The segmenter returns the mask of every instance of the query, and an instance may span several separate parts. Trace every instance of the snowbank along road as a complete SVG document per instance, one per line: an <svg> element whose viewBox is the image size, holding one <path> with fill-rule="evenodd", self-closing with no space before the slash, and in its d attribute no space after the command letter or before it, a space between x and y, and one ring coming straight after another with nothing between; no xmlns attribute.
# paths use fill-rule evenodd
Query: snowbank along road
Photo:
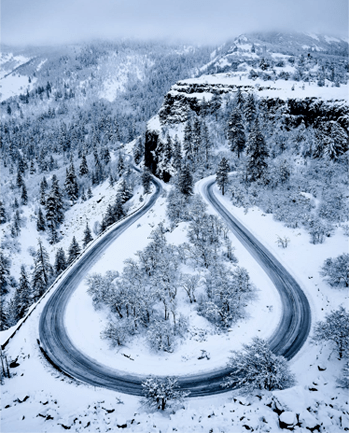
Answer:
<svg viewBox="0 0 349 433"><path fill-rule="evenodd" d="M142 395L142 383L146 377L116 370L100 364L91 358L81 353L74 346L67 335L64 323L64 313L70 297L80 282L87 274L93 263L97 261L101 254L116 238L149 210L161 194L161 183L154 178L155 191L147 203L135 213L118 224L104 235L88 249L62 279L48 300L41 315L39 326L40 341L41 347L49 361L62 372L76 379L95 386L103 387L124 393L136 395ZM204 184L202 192L204 196L213 206L238 238L263 268L275 285L281 296L283 308L283 315L278 327L270 340L270 345L273 351L290 359L297 353L304 343L310 330L311 317L309 304L300 287L288 272L256 238L224 208L214 195L212 189L214 181L210 180ZM190 391L190 396L203 396L227 391L220 385L231 370L227 367L207 373L179 377L179 383L182 388Z"/></svg>

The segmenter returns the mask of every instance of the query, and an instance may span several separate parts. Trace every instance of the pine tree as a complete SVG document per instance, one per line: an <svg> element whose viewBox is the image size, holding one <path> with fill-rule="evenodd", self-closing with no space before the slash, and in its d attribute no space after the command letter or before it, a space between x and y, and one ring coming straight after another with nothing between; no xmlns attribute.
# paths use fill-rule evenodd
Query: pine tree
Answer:
<svg viewBox="0 0 349 433"><path fill-rule="evenodd" d="M172 150L173 157L172 161L173 160L172 164L175 169L178 172L180 170L182 159L181 144L179 140L177 135L176 135L173 142L173 152Z"/></svg>
<svg viewBox="0 0 349 433"><path fill-rule="evenodd" d="M29 172L31 176L32 175L36 173L36 169L35 167L34 160L31 160Z"/></svg>
<svg viewBox="0 0 349 433"><path fill-rule="evenodd" d="M239 159L245 147L246 141L245 133L241 115L239 109L235 108L232 113L229 120L228 125L228 138L230 142L230 150L237 153Z"/></svg>
<svg viewBox="0 0 349 433"><path fill-rule="evenodd" d="M87 193L87 198L89 199L93 197L93 195L90 187L89 186Z"/></svg>
<svg viewBox="0 0 349 433"><path fill-rule="evenodd" d="M182 166L178 176L178 184L177 184L179 191L183 194L187 196L192 195L193 191L193 179L188 165L183 165L185 166Z"/></svg>
<svg viewBox="0 0 349 433"><path fill-rule="evenodd" d="M36 225L37 231L45 231L46 227L45 221L41 208L39 208L38 212L37 221Z"/></svg>
<svg viewBox="0 0 349 433"><path fill-rule="evenodd" d="M22 187L24 183L21 171L19 170L17 171L16 184L18 188L22 188Z"/></svg>
<svg viewBox="0 0 349 433"><path fill-rule="evenodd" d="M23 181L21 196L21 200L23 205L27 205L28 201L28 195L26 186L24 182Z"/></svg>
<svg viewBox="0 0 349 433"><path fill-rule="evenodd" d="M31 287L26 272L24 264L21 267L21 272L19 280L19 284L15 292L14 296L14 300L16 308L16 321L17 321L24 317L30 305L31 301Z"/></svg>
<svg viewBox="0 0 349 433"><path fill-rule="evenodd" d="M203 158L205 162L206 168L209 168L209 162L212 145L212 143L210 139L209 134L208 128L205 122L202 122L201 131L201 145L202 151L204 155L204 158Z"/></svg>
<svg viewBox="0 0 349 433"><path fill-rule="evenodd" d="M79 169L79 176L85 176L89 174L89 170L85 154L83 154L81 160L80 166Z"/></svg>
<svg viewBox="0 0 349 433"><path fill-rule="evenodd" d="M126 215L122 205L122 203L118 196L117 196L113 206L113 210L115 221L118 221Z"/></svg>
<svg viewBox="0 0 349 433"><path fill-rule="evenodd" d="M129 188L125 179L123 179L118 190L117 196L120 198L121 204L123 204L127 202L132 196L132 194Z"/></svg>
<svg viewBox="0 0 349 433"><path fill-rule="evenodd" d="M242 88L238 88L238 89L235 95L234 102L236 109L241 112L242 111L245 104L245 99L242 94L241 89Z"/></svg>
<svg viewBox="0 0 349 433"><path fill-rule="evenodd" d="M192 128L191 119L188 119L185 126L184 131L183 149L184 155L187 159L188 161L192 161L193 159L193 155L192 138L193 140L192 133Z"/></svg>
<svg viewBox="0 0 349 433"><path fill-rule="evenodd" d="M244 109L244 115L246 120L250 125L256 118L256 107L255 103L254 94L253 93L249 93L247 98L245 102Z"/></svg>
<svg viewBox="0 0 349 433"><path fill-rule="evenodd" d="M228 182L228 174L230 169L229 164L226 158L224 157L223 157L218 166L216 174L216 181L218 186L222 193L223 196L225 192L225 188Z"/></svg>
<svg viewBox="0 0 349 433"><path fill-rule="evenodd" d="M70 265L79 255L81 251L80 247L77 241L76 240L75 236L73 236L72 242L69 248L68 253L68 264Z"/></svg>
<svg viewBox="0 0 349 433"><path fill-rule="evenodd" d="M8 289L10 274L10 262L9 258L4 255L0 249L0 294L3 295L7 293L8 293Z"/></svg>
<svg viewBox="0 0 349 433"><path fill-rule="evenodd" d="M138 165L140 163L144 156L144 151L145 151L143 142L141 138L138 138L135 145L134 144L133 153L133 157L136 165Z"/></svg>
<svg viewBox="0 0 349 433"><path fill-rule="evenodd" d="M40 184L40 196L39 201L42 206L44 206L46 203L46 191L48 187L48 185L45 177L44 176Z"/></svg>
<svg viewBox="0 0 349 433"><path fill-rule="evenodd" d="M67 267L67 262L64 250L61 246L57 251L56 253L55 260L54 269L56 277L57 276L63 272Z"/></svg>
<svg viewBox="0 0 349 433"><path fill-rule="evenodd" d="M125 166L123 158L121 153L119 153L119 155L117 163L117 169L119 176L120 178L125 168Z"/></svg>
<svg viewBox="0 0 349 433"><path fill-rule="evenodd" d="M247 166L247 176L250 181L255 181L261 178L266 171L268 167L267 160L269 154L265 140L263 135L260 130L258 120L256 120L253 126L249 135L246 149L246 153L248 157Z"/></svg>
<svg viewBox="0 0 349 433"><path fill-rule="evenodd" d="M107 165L108 165L111 159L110 154L110 153L109 149L107 145L104 145L101 150L100 157L104 164Z"/></svg>
<svg viewBox="0 0 349 433"><path fill-rule="evenodd" d="M72 161L72 159L69 167L66 171L65 188L66 194L73 204L75 203L78 197L79 188L78 186L77 179L75 173L75 169Z"/></svg>
<svg viewBox="0 0 349 433"><path fill-rule="evenodd" d="M83 248L85 248L93 239L89 226L87 222L86 225L84 233L83 244Z"/></svg>
<svg viewBox="0 0 349 433"><path fill-rule="evenodd" d="M32 284L34 303L44 294L47 289L52 278L53 271L51 266L49 262L49 256L40 239L38 241L38 249L34 258L34 270L32 276Z"/></svg>
<svg viewBox="0 0 349 433"><path fill-rule="evenodd" d="M141 177L143 189L143 193L145 194L149 194L151 190L150 185L151 187L151 175L148 169L145 167L142 173Z"/></svg>
<svg viewBox="0 0 349 433"><path fill-rule="evenodd" d="M94 181L96 184L100 184L104 179L104 173L103 168L98 155L97 151L95 149L94 154L95 169L94 172Z"/></svg>
<svg viewBox="0 0 349 433"><path fill-rule="evenodd" d="M7 216L6 213L5 208L1 200L0 201L0 224L4 224L7 220Z"/></svg>
<svg viewBox="0 0 349 433"><path fill-rule="evenodd" d="M114 211L114 207L110 204L108 204L106 211L106 212L103 217L101 225L101 230L102 232L108 228L110 226L116 222Z"/></svg>

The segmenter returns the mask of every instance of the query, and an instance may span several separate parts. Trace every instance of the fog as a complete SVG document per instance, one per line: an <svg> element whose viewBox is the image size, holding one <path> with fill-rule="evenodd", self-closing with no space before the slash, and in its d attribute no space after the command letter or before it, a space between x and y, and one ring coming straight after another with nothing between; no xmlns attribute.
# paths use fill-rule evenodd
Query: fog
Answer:
<svg viewBox="0 0 349 433"><path fill-rule="evenodd" d="M348 36L348 0L174 0L17 0L2 0L1 21L1 41L6 44L27 45L59 44L99 38L106 39L126 38L183 40L198 43L218 43L245 32L253 31L274 30L315 32L344 37Z"/></svg>

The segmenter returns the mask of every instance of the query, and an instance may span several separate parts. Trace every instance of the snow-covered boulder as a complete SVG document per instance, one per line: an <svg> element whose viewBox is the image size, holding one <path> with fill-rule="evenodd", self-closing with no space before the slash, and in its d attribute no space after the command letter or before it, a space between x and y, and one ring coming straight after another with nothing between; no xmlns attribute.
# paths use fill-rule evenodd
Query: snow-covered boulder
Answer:
<svg viewBox="0 0 349 433"><path fill-rule="evenodd" d="M289 411L284 411L279 417L279 423L281 428L293 429L294 427L298 422L297 415L295 412Z"/></svg>

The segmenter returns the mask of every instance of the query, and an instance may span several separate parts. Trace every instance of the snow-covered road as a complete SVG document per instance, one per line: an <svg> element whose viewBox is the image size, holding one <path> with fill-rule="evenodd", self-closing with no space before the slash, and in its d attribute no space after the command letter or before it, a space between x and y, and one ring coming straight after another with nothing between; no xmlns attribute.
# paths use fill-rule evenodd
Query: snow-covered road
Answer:
<svg viewBox="0 0 349 433"><path fill-rule="evenodd" d="M154 204L161 193L161 183L155 179L156 190L149 200L140 210L111 229L89 248L63 278L46 304L41 317L39 327L41 345L48 358L57 368L70 376L93 385L103 387L132 395L142 395L142 388L141 384L145 377L140 375L126 373L100 364L78 350L68 337L64 322L64 313L70 298L75 289L104 250L122 233L149 210ZM200 192L205 198L218 212L238 238L263 268L275 285L281 296L283 308L282 318L270 341L271 347L275 353L284 355L287 359L291 359L299 350L305 342L310 329L311 317L309 304L302 290L294 279L271 253L238 221L230 214L214 195L212 191L214 180L208 179L200 182ZM179 380L181 387L190 391L190 396L200 396L218 393L225 391L221 386L222 380L229 373L229 369L224 368L207 373L183 376Z"/></svg>

